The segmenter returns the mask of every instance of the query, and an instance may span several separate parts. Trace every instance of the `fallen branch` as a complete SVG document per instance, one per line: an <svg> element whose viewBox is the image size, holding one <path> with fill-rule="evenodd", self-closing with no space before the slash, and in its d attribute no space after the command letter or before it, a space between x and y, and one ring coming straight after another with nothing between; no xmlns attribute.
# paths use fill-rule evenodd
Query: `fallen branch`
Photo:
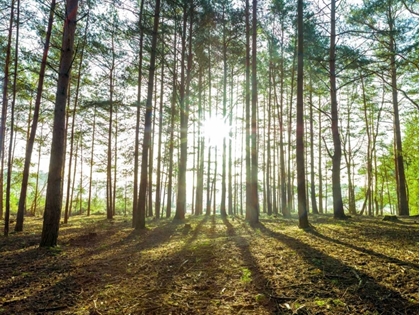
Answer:
<svg viewBox="0 0 420 315"><path fill-rule="evenodd" d="M357 274L355 270L351 269L351 270L356 277L359 281L359 287L362 285L363 281L359 275Z"/></svg>

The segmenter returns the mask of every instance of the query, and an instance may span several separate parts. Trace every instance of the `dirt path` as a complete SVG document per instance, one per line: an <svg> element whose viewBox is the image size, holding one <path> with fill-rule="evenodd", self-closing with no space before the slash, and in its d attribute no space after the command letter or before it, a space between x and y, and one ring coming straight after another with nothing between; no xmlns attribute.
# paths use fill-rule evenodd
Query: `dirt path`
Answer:
<svg viewBox="0 0 420 315"><path fill-rule="evenodd" d="M418 224L409 218L395 222L384 222L377 218L352 218L347 221L334 221L328 216L310 217L313 228L307 231L298 229L296 219L262 218L259 227L251 228L241 218L193 217L178 225L167 220L150 221L148 231L134 232L128 219L121 216L110 222L98 216L88 217L73 217L68 225L60 227L59 248L47 250L38 248L42 219L31 218L25 221L26 232L0 238L0 314L418 314Z"/></svg>

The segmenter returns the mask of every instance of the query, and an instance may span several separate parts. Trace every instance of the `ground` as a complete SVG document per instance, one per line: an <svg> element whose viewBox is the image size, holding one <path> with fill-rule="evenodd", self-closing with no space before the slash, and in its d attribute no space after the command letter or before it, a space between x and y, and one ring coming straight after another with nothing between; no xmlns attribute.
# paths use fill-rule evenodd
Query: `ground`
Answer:
<svg viewBox="0 0 420 315"><path fill-rule="evenodd" d="M191 216L182 222L174 223L169 219L149 220L147 230L137 232L132 229L130 218L117 216L114 220L106 220L103 216L95 215L90 217L76 216L70 218L69 223L60 227L59 246L51 249L39 248L42 218L25 218L25 231L0 238L0 314L253 314L419 314L419 236L418 219L409 217L391 221L383 221L379 218L355 217L338 221L327 215L310 216L311 228L306 230L299 229L297 220L262 216L260 224L252 228L240 217Z"/></svg>

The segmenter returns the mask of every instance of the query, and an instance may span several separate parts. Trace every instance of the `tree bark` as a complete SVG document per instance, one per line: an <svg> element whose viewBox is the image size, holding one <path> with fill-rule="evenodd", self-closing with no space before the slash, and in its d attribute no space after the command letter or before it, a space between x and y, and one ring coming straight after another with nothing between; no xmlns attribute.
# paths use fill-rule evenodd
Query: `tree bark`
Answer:
<svg viewBox="0 0 420 315"><path fill-rule="evenodd" d="M161 196L161 158L162 142L163 120L163 105L164 73L164 64L162 61L161 70L161 77L160 92L159 115L159 125L158 146L157 169L156 179L157 179L156 185L155 200L155 215L156 219L160 219ZM163 41L162 44L163 47Z"/></svg>
<svg viewBox="0 0 420 315"><path fill-rule="evenodd" d="M64 149L65 137L65 115L67 95L74 49L74 38L76 27L76 21L78 6L78 0L66 0L66 10L60 62L59 73L55 103L53 131L47 189L42 233L40 247L48 247L56 246L57 242L62 203L62 175L65 153Z"/></svg>
<svg viewBox="0 0 420 315"><path fill-rule="evenodd" d="M11 50L11 44L13 27L14 15L14 7L16 1L12 0L10 17L9 21L8 40L6 48L6 54L5 61L3 89L2 104L1 122L0 131L0 157L2 166L0 170L0 182L3 183L4 169L4 146L6 130L6 123L8 104L8 96L9 74L9 69ZM3 216L3 184L0 185L0 218L4 217ZM5 218L5 225L4 230L6 235L8 234L9 224L9 218Z"/></svg>
<svg viewBox="0 0 420 315"><path fill-rule="evenodd" d="M317 214L319 213L317 207L317 203L315 189L315 171L314 150L314 132L313 123L314 119L313 114L312 90L312 81L311 79L310 96L310 164L311 172L310 176L311 180L311 195L312 213Z"/></svg>
<svg viewBox="0 0 420 315"><path fill-rule="evenodd" d="M389 15L389 25L390 29L389 34L390 66L390 70L392 90L392 99L394 119L395 148L396 162L396 178L398 193L398 215L409 215L409 207L407 195L406 184L402 146L400 122L399 114L398 99L397 77L396 64L396 52L394 34L393 36L394 26L393 19Z"/></svg>
<svg viewBox="0 0 420 315"><path fill-rule="evenodd" d="M47 59L50 46L50 42L52 26L53 24L56 1L52 0L51 2L50 11L46 35L43 54L41 64L38 81L37 92L34 108L30 132L25 151L25 158L20 195L19 200L17 216L16 220L15 231L18 232L23 230L23 226L26 203L27 189L29 178L30 164L33 150L38 123L41 100L45 75L45 71L47 64Z"/></svg>
<svg viewBox="0 0 420 315"><path fill-rule="evenodd" d="M335 62L336 38L336 29L335 25L336 21L335 14L336 0L331 0L331 24L330 39L329 62L330 89L331 105L332 134L333 136L334 150L332 158L332 175L333 197L333 204L334 218L339 219L345 219L342 197L341 190L341 141L339 131L339 127L337 95Z"/></svg>
<svg viewBox="0 0 420 315"><path fill-rule="evenodd" d="M17 0L16 17L16 31L15 50L14 63L13 86L13 93L11 106L10 133L9 141L7 169L6 198L5 224L4 234L7 236L9 232L10 203L11 191L11 182L13 170L12 171L13 163L14 134L15 105L16 101L17 79L18 68L19 36L19 30L20 20L19 22L20 14L20 0Z"/></svg>
<svg viewBox="0 0 420 315"><path fill-rule="evenodd" d="M135 134L134 157L133 184L133 198L132 221L132 227L134 227L136 221L137 221L136 217L138 213L137 211L138 195L138 170L139 142L140 120L141 106L140 108L141 99L142 77L143 50L143 29L142 22L143 14L144 0L141 0L140 7L139 20L138 24L139 24L140 37L139 44L139 55L137 81L137 98L136 121Z"/></svg>
<svg viewBox="0 0 420 315"><path fill-rule="evenodd" d="M176 100L177 92L176 94L177 71L176 72L177 67L176 54L178 50L174 49L173 64L172 92L171 103L171 119L170 126L169 149L169 161L168 174L167 195L166 214L166 218L169 218L171 216L172 204L172 197L173 167L173 162L174 140L174 131L176 110L175 108ZM174 25L175 23L174 40L174 47L178 46L177 45L177 34L176 30L177 22L175 19Z"/></svg>
<svg viewBox="0 0 420 315"><path fill-rule="evenodd" d="M188 102L189 102L188 97L189 92L187 86L189 83L191 69L192 53L191 55L192 31L192 22L193 10L192 3L190 3L190 10L187 9L187 6L184 7L183 32L182 37L182 46L181 69L180 98L180 114L181 120L180 128L181 126L180 135L180 153L178 177L178 185L176 209L174 220L182 220L185 218L186 206L186 177L187 169L188 147L188 117L189 113ZM188 12L189 10L191 19L189 30L189 42L187 66L187 70L185 72L185 63L187 51L186 46Z"/></svg>
<svg viewBox="0 0 420 315"><path fill-rule="evenodd" d="M304 150L304 119L303 114L304 110L303 97L303 0L298 0L298 64L297 87L297 103L296 108L297 112L296 125L296 156L297 178L298 202L299 228L308 228L309 226L306 199L305 171Z"/></svg>
<svg viewBox="0 0 420 315"><path fill-rule="evenodd" d="M146 196L147 184L148 156L148 150L150 149L151 137L151 127L152 103L154 84L154 78L156 58L156 53L160 8L160 0L156 0L155 4L154 21L152 37L151 50L150 63L148 81L148 91L147 96L145 117L144 132L144 136L142 148L142 154L141 175L139 193L138 202L138 206L135 225L135 230L145 229Z"/></svg>

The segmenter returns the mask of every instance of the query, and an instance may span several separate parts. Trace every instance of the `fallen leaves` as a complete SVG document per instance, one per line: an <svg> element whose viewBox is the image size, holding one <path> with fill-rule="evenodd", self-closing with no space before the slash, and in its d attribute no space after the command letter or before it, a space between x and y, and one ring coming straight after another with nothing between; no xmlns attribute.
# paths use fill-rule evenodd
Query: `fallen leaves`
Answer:
<svg viewBox="0 0 420 315"><path fill-rule="evenodd" d="M263 216L261 225L253 229L239 217L234 220L223 220L219 217L191 217L181 225L164 219L152 222L146 231L134 233L126 219L118 216L112 225L101 217L72 217L70 223L60 228L60 247L48 250L37 248L41 220L27 218L25 232L0 239L0 314L88 314L92 315L113 314L310 314L347 314L400 312L408 314L418 312L418 226L402 219L395 222L384 222L379 219L355 217L337 225L329 216L310 217L314 227L307 231L298 230L296 219L267 218Z"/></svg>

